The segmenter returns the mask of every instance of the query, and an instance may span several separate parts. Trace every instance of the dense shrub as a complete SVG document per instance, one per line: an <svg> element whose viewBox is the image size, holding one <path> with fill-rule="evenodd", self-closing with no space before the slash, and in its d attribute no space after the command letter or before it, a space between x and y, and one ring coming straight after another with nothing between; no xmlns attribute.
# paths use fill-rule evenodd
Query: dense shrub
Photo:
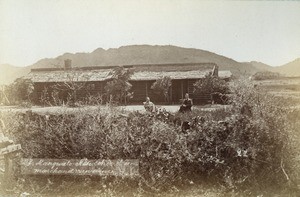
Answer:
<svg viewBox="0 0 300 197"><path fill-rule="evenodd" d="M223 185L229 188L250 188L263 189L267 186L283 187L295 185L293 181L300 177L294 171L296 154L292 138L296 127L291 127L290 114L285 106L276 98L271 97L249 83L239 82L237 86L232 86L231 108L208 112L198 111L182 114L172 114L162 111L157 114L133 112L125 113L113 107L101 108L95 111L84 111L75 114L65 113L58 115L40 115L29 112L15 116L13 121L6 120L6 126L10 129L8 134L23 146L24 157L35 158L77 158L100 159L139 159L141 176L139 181L142 187L154 191L173 188L173 186L182 187L187 183L197 183L203 180ZM181 127L183 122L188 122L189 128L183 131Z"/></svg>
<svg viewBox="0 0 300 197"><path fill-rule="evenodd" d="M0 91L0 102L6 105L19 105L27 107L30 106L30 102L31 98L30 98L33 92L34 88L33 83L30 79L23 78L19 78L9 85L5 86L4 85Z"/></svg>
<svg viewBox="0 0 300 197"><path fill-rule="evenodd" d="M170 77L166 76L162 77L158 79L152 84L151 89L153 89L156 94L160 95L164 95L165 101L165 102L169 102L170 92L170 88L172 85L172 81Z"/></svg>
<svg viewBox="0 0 300 197"><path fill-rule="evenodd" d="M227 100L226 94L230 93L229 92L229 86L227 82L219 77L211 74L212 73L208 73L203 79L199 80L194 83L195 91L195 93L200 94L207 94L211 96L211 99L213 103L225 103Z"/></svg>
<svg viewBox="0 0 300 197"><path fill-rule="evenodd" d="M258 72L251 76L252 79L257 80L261 80L274 79L278 79L280 76L280 74L275 72L265 71L263 72Z"/></svg>
<svg viewBox="0 0 300 197"><path fill-rule="evenodd" d="M130 90L132 88L132 84L129 83L130 76L133 74L133 70L127 69L123 67L117 67L110 73L112 76L112 80L108 82L107 83L104 88L107 96L109 97L108 101L112 101L126 104L128 100L128 99L132 98L133 94Z"/></svg>

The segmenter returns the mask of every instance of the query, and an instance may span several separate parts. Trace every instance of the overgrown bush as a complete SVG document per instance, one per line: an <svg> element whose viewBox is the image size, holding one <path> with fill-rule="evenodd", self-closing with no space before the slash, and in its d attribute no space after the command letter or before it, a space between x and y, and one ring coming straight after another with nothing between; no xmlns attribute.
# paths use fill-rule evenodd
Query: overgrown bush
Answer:
<svg viewBox="0 0 300 197"><path fill-rule="evenodd" d="M231 189L245 189L253 188L260 191L269 186L276 188L297 187L297 180L300 176L295 172L296 163L295 141L291 139L295 134L296 126L291 126L290 115L288 108L276 98L262 92L247 81L237 83L232 88L231 108L208 112L198 111L182 114L172 114L162 111L157 114L133 112L126 114L114 107L100 108L94 111L76 111L79 113L63 113L59 115L40 115L33 113L17 114L12 121L6 120L7 134L14 138L16 142L21 143L25 158L77 158L100 159L139 159L141 176L138 182L142 189L153 192L158 192L176 187L183 187L190 182L197 183L204 181L222 185ZM183 131L181 127L183 122L188 122L189 128Z"/></svg>
<svg viewBox="0 0 300 197"><path fill-rule="evenodd" d="M64 93L68 92L68 88L63 91L63 89L57 89L58 85L57 84L49 88L44 88L39 99L39 102L45 106L63 106L63 105L71 107L88 106L94 105L99 105L103 104L103 99L104 95L99 94L93 94L89 92L89 87L90 86L86 85L82 88L86 88L86 93L84 97L77 98L79 97L77 96L76 95L77 99L76 100L72 99L73 97L69 95L66 99L61 96L62 93Z"/></svg>
<svg viewBox="0 0 300 197"><path fill-rule="evenodd" d="M225 103L227 100L227 96L225 95L229 93L229 86L227 82L219 77L211 74L212 73L208 73L205 77L205 78L199 80L194 83L195 90L194 91L195 93L200 94L206 94L210 95L211 99L213 103Z"/></svg>
<svg viewBox="0 0 300 197"><path fill-rule="evenodd" d="M265 71L263 72L258 72L251 76L252 79L257 80L261 80L274 79L278 79L280 76L280 74L276 72Z"/></svg>
<svg viewBox="0 0 300 197"><path fill-rule="evenodd" d="M110 73L112 76L112 80L108 82L107 83L104 88L107 96L109 99L106 100L127 104L128 99L132 98L133 94L130 90L132 86L129 82L130 77L133 73L133 71L129 69L127 69L123 67L117 67Z"/></svg>
<svg viewBox="0 0 300 197"><path fill-rule="evenodd" d="M163 77L162 77L158 79L152 84L151 89L153 89L156 94L160 95L164 95L165 102L169 102L170 92L170 88L172 84L172 81L170 77L166 76L165 76Z"/></svg>
<svg viewBox="0 0 300 197"><path fill-rule="evenodd" d="M2 89L0 91L0 102L1 102L7 105L19 105L24 106L26 107L31 106L31 98L30 98L33 92L34 88L33 83L30 79L23 78L19 78L9 85L2 87Z"/></svg>

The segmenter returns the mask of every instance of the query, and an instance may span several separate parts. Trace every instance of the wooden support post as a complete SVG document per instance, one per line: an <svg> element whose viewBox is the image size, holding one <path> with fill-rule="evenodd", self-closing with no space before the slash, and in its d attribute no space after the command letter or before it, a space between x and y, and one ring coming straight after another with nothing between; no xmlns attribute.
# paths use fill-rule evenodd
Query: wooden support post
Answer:
<svg viewBox="0 0 300 197"><path fill-rule="evenodd" d="M182 99L184 98L183 87L183 80L181 80L181 87Z"/></svg>
<svg viewBox="0 0 300 197"><path fill-rule="evenodd" d="M146 97L148 97L148 82L146 80Z"/></svg>
<svg viewBox="0 0 300 197"><path fill-rule="evenodd" d="M126 107L127 104L127 92L125 92L124 101Z"/></svg>
<svg viewBox="0 0 300 197"><path fill-rule="evenodd" d="M169 99L170 97L169 103L173 104L172 93L172 89L173 85L172 84L172 80L171 82L170 92L170 96Z"/></svg>

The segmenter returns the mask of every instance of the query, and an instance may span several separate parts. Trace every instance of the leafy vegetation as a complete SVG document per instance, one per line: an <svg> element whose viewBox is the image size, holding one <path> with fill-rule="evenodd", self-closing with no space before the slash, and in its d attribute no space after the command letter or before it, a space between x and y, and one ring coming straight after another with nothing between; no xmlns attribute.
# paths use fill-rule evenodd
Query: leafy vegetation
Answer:
<svg viewBox="0 0 300 197"><path fill-rule="evenodd" d="M195 93L202 94L209 94L213 103L224 103L226 99L227 101L226 94L230 93L229 92L229 87L227 82L219 77L211 74L212 73L210 73L206 75L205 78L198 80L194 85L195 89Z"/></svg>
<svg viewBox="0 0 300 197"><path fill-rule="evenodd" d="M274 79L278 79L280 76L280 74L275 72L265 71L263 72L257 72L253 75L251 77L252 79L257 80L261 80Z"/></svg>
<svg viewBox="0 0 300 197"><path fill-rule="evenodd" d="M169 102L170 95L169 97L170 92L170 88L172 84L172 81L170 77L166 76L163 77L158 79L152 84L151 89L155 90L153 91L160 95L164 95L165 101L168 102Z"/></svg>
<svg viewBox="0 0 300 197"><path fill-rule="evenodd" d="M63 92L64 91L68 94L67 99L67 104L70 106L76 106L76 102L78 101L78 92L83 89L86 88L86 81L78 81L79 76L78 75L77 73L73 73L70 75L68 75L68 79L65 81L61 83L58 83L54 85L51 87L53 90L51 93L52 98L55 103L61 102L58 95L59 95L59 92ZM85 77L86 79L87 81L87 77Z"/></svg>
<svg viewBox="0 0 300 197"><path fill-rule="evenodd" d="M131 92L130 91L130 90L132 86L129 82L130 76L132 75L132 71L130 69L126 69L123 67L117 67L117 68L113 70L111 74L113 79L106 84L105 89L107 95L110 99L108 100L113 101L120 103L122 103L126 104L128 99L130 99L131 98L133 93Z"/></svg>
<svg viewBox="0 0 300 197"><path fill-rule="evenodd" d="M33 83L30 79L22 78L17 78L12 84L5 86L3 86L1 91L0 92L0 99L4 104L11 105L23 105L27 106L30 105L30 96L32 95L34 88Z"/></svg>
<svg viewBox="0 0 300 197"><path fill-rule="evenodd" d="M195 110L190 113L180 114L173 114L163 111L155 113L123 112L109 105L105 110L100 108L94 111L84 111L75 114L69 113L40 115L30 112L16 114L13 118L8 116L0 116L6 124L6 134L22 145L24 157L31 158L77 158L100 159L138 159L140 163L140 178L133 180L126 180L116 177L76 177L19 177L16 191L26 191L40 195L51 192L62 194L66 187L60 187L61 183L68 187L77 182L85 184L79 188L98 188L90 191L92 196L96 191L115 196L129 188L134 189L129 195L152 195L183 190L192 184L200 186L204 183L217 187L227 188L224 192L238 192L234 195L256 196L268 192L267 188L291 195L296 195L299 191L298 187L300 178L298 156L300 152L299 148L299 125L296 121L300 114L299 110L291 110L279 99L263 92L248 81L239 81L231 86L232 95L230 101L232 107L209 112ZM182 122L189 122L189 128L183 132L181 128ZM76 194L82 190L78 189L68 190L68 195ZM31 189L36 184L39 188ZM110 185L105 188L101 185Z"/></svg>

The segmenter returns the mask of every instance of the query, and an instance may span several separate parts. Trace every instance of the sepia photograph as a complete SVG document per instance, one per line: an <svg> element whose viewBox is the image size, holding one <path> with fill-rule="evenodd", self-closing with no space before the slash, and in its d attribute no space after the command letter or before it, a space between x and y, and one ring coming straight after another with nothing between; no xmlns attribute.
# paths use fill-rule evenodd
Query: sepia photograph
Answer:
<svg viewBox="0 0 300 197"><path fill-rule="evenodd" d="M300 197L300 1L192 0L0 0L0 197L165 197L241 197Z"/></svg>

